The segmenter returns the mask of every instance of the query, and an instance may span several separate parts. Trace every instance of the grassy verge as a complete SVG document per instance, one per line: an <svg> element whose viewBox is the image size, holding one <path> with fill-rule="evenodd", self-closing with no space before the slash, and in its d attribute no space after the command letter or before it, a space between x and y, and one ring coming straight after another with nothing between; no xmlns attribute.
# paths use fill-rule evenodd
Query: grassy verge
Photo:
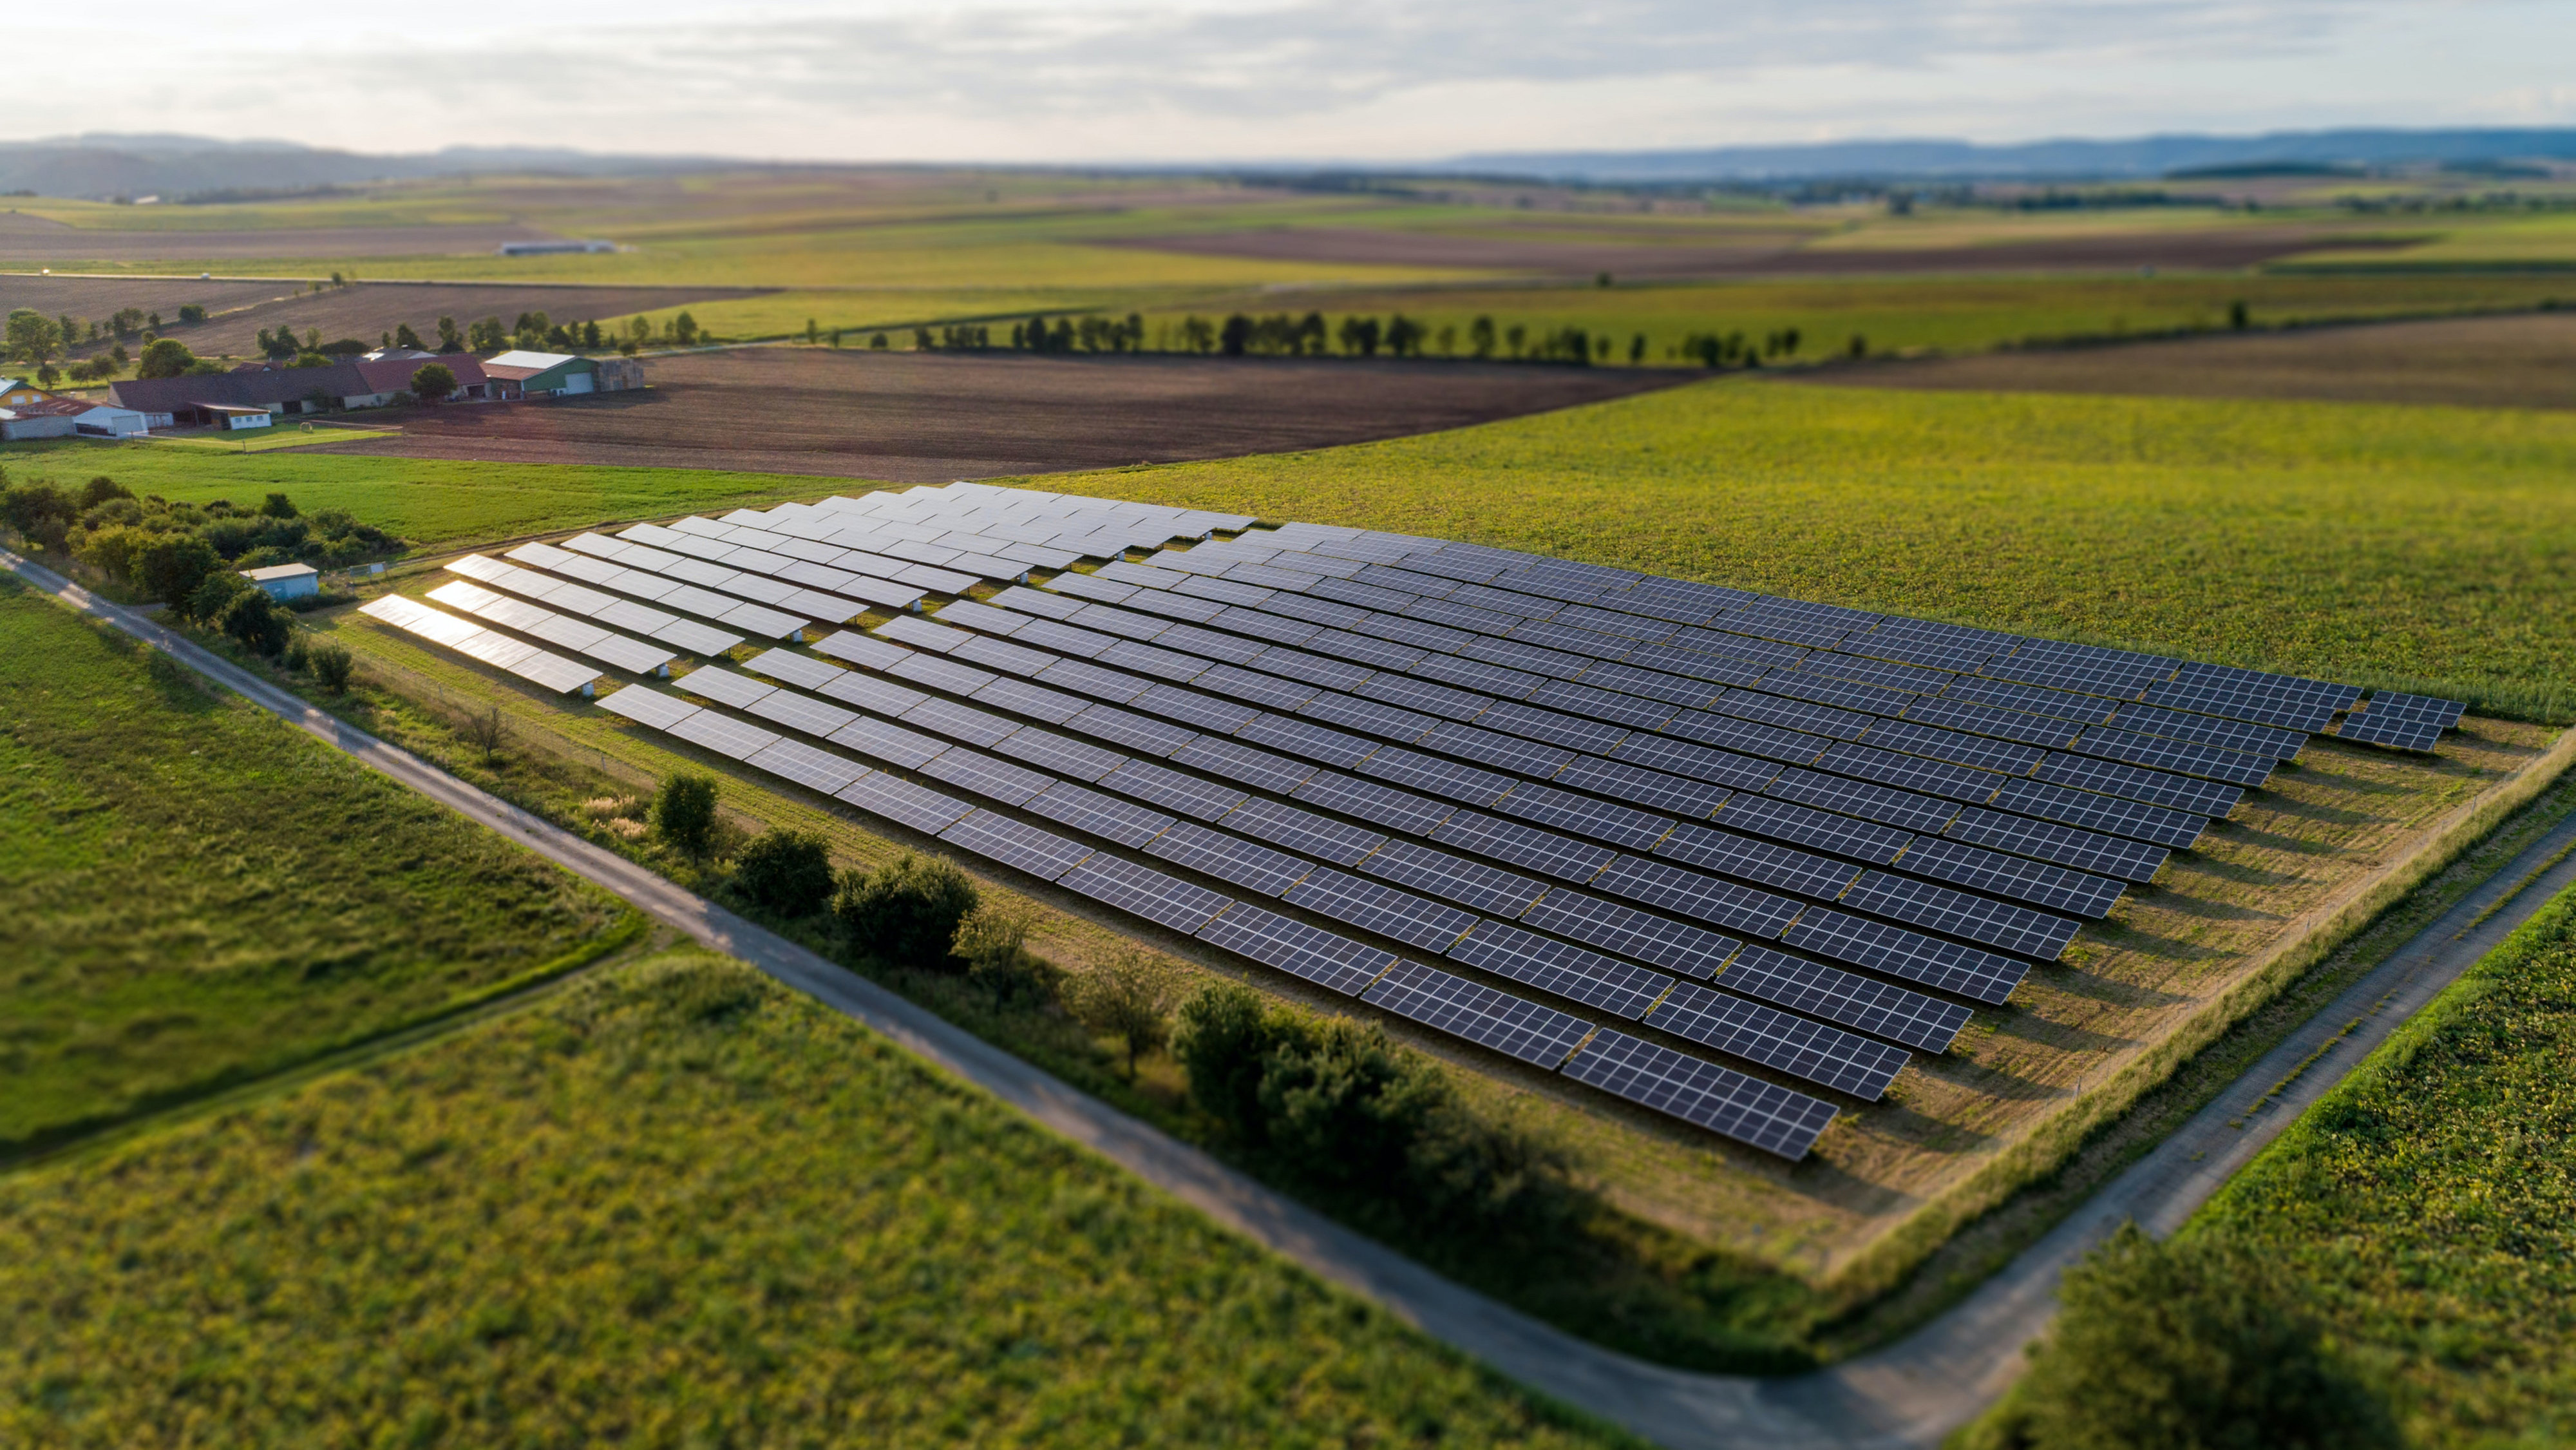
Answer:
<svg viewBox="0 0 2576 1450"><path fill-rule="evenodd" d="M1604 1444L1620 1440L1556 1412L928 1070L867 1032L737 966L689 949L586 981L535 1009L92 1162L0 1180L0 1439L16 1444L762 1444L914 1441Z"/></svg>
<svg viewBox="0 0 2576 1450"><path fill-rule="evenodd" d="M400 429L334 427L308 432L289 427L275 427L225 435L156 438L150 441L157 447L203 453L244 455L326 444L353 442L398 435Z"/></svg>
<svg viewBox="0 0 2576 1450"><path fill-rule="evenodd" d="M400 789L242 702L204 689L188 672L8 581L0 581L0 693L10 702L0 743L0 1010L0 1151L14 1152L251 1077L570 968L621 940L632 917L618 903Z"/></svg>
<svg viewBox="0 0 2576 1450"><path fill-rule="evenodd" d="M2570 1095L2568 1064L2576 1055L2576 895L2562 896L2405 1027L2223 1190L2185 1232L2230 1236L2294 1266L2343 1345L2391 1395L2415 1443L2436 1447L2560 1443L2576 1429L2576 1319L2576 1182L2570 1179L2568 1143L2576 1140L2576 1095Z"/></svg>

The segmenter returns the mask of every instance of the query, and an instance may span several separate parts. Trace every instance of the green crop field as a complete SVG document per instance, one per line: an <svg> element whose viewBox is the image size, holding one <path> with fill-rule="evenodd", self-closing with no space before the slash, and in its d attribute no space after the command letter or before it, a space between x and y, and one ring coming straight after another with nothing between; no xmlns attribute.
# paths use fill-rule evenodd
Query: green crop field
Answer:
<svg viewBox="0 0 2576 1450"><path fill-rule="evenodd" d="M2230 1236L2295 1267L2342 1346L2392 1396L2414 1443L2429 1447L2565 1444L2576 1425L2576 1186L2567 1145L2576 1140L2576 1098L2567 1069L2576 1056L2576 895L2562 897L2455 985L2225 1188L2186 1231Z"/></svg>
<svg viewBox="0 0 2576 1450"><path fill-rule="evenodd" d="M2179 653L2194 658L2366 683L2415 681L2524 718L2567 719L2576 699L2576 418L2550 413L2319 403L1901 393L1731 380L1441 434L1326 451L1045 478L1044 488L1460 538L1841 604Z"/></svg>
<svg viewBox="0 0 2576 1450"><path fill-rule="evenodd" d="M183 670L8 580L0 588L0 876L0 1153L306 1059L318 1052L437 1013L578 959L619 937L622 907L230 696L216 696Z"/></svg>
<svg viewBox="0 0 2576 1450"><path fill-rule="evenodd" d="M866 1443L1623 1444L1564 1418L1380 1313L1332 1291L817 1006L693 949L604 973L526 1012L96 1159L0 1180L0 1441L24 1447L162 1445L772 1445Z"/></svg>
<svg viewBox="0 0 2576 1450"><path fill-rule="evenodd" d="M1193 313L1215 320L1234 310L1254 315L1322 309L1333 324L1343 315L1406 316L1430 328L1435 352L1441 328L1453 329L1458 356L1468 355L1470 325L1485 316L1501 331L1521 325L1532 338L1570 326L1610 340L1613 364L1626 365L1634 337L1646 338L1645 364L1688 365L1677 351L1689 335L1742 333L1757 348L1772 333L1794 328L1800 335L1799 360L1846 356L1857 336L1871 355L1922 350L1973 352L2030 341L2228 328L2230 304L2244 302L2254 326L2409 315L2527 309L2555 301L2576 306L2576 276L2426 273L2381 276L2307 275L2064 277L1870 277L1704 283L1358 289L1280 296L1237 292L1146 311L1149 337Z"/></svg>

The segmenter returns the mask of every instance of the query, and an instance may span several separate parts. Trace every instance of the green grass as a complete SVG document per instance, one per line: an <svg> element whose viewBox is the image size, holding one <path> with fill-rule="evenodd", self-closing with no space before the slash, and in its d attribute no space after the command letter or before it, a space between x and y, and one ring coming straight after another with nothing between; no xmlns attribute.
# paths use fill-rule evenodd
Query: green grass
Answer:
<svg viewBox="0 0 2576 1450"><path fill-rule="evenodd" d="M732 471L509 464L315 455L286 450L245 455L181 450L146 441L102 446L51 442L16 446L1 458L13 483L47 479L75 488L97 473L112 476L139 494L200 503L220 498L252 506L268 491L285 491L305 514L336 507L426 549L690 511L721 511L743 503L815 495L820 485L813 479ZM840 491L861 491L871 485L852 481Z"/></svg>
<svg viewBox="0 0 2576 1450"><path fill-rule="evenodd" d="M2232 1236L2295 1267L2342 1344L2391 1395L2414 1442L2430 1447L2562 1444L2576 1433L2576 1190L2568 1144L2576 1141L2576 1100L2568 1070L2576 1055L2576 894L2565 895L2479 964L2290 1129L2201 1212L2187 1232Z"/></svg>
<svg viewBox="0 0 2576 1450"><path fill-rule="evenodd" d="M151 446L221 454L249 454L325 444L353 442L396 435L400 430L334 427L308 433L290 426L276 426L226 435L154 438Z"/></svg>
<svg viewBox="0 0 2576 1450"><path fill-rule="evenodd" d="M1459 431L1324 451L1045 478L1042 487L1459 538L1842 604L2175 652L2188 657L2371 684L2420 685L2524 718L2567 720L2576 703L2576 418L2560 414L2377 405L1894 392L1730 380Z"/></svg>
<svg viewBox="0 0 2576 1450"><path fill-rule="evenodd" d="M0 1182L0 1441L30 1447L155 1444L633 1445L970 1443L1572 1446L1626 1442L1575 1423L1380 1313L1327 1288L820 1007L694 949L602 974L522 1014L116 1153Z"/></svg>
<svg viewBox="0 0 2576 1450"><path fill-rule="evenodd" d="M232 697L214 695L180 667L5 580L0 593L0 896L0 1154L292 1064L326 1050L455 1008L599 950L628 916L618 904Z"/></svg>
<svg viewBox="0 0 2576 1450"><path fill-rule="evenodd" d="M2353 276L1894 276L1714 283L1422 288L1264 296L1241 293L1147 311L1148 334L1192 311L1214 319L1237 309L1257 315L1321 309L1331 321L1346 313L1405 314L1433 330L1454 327L1460 356L1467 355L1469 324L1482 314L1503 330L1520 323L1534 336L1572 325L1612 340L1614 364L1626 366L1631 338L1645 335L1649 365L1676 365L1674 351L1688 334L1742 332L1757 346L1771 332L1795 327L1805 360L1843 355L1858 334L1873 354L1910 351L1980 352L2030 341L2225 329L2231 302L2243 300L2256 326L2434 313L2518 310L2556 299L2576 305L2576 278L2561 273L2524 276L2441 275Z"/></svg>

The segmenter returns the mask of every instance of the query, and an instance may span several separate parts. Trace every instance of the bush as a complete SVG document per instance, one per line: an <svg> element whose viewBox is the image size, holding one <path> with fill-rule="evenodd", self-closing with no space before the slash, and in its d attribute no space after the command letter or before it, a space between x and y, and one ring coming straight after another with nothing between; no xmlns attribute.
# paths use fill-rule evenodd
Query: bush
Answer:
<svg viewBox="0 0 2576 1450"><path fill-rule="evenodd" d="M987 990L998 1005L1040 1005L1054 1001L1062 974L1051 964L1026 950L1026 940L1035 923L1034 913L1026 906L1005 906L988 903L979 906L959 926L951 948L953 955L966 964L968 979Z"/></svg>
<svg viewBox="0 0 2576 1450"><path fill-rule="evenodd" d="M979 904L979 896L971 880L952 864L905 853L875 872L846 874L832 908L854 948L891 963L932 968L947 963L960 926Z"/></svg>
<svg viewBox="0 0 2576 1450"><path fill-rule="evenodd" d="M221 570L223 560L209 544L194 535L169 534L156 536L138 552L136 573L148 594L178 607L191 597L209 577Z"/></svg>
<svg viewBox="0 0 2576 1450"><path fill-rule="evenodd" d="M245 587L222 606L220 613L212 621L226 634L247 647L265 655L275 656L286 646L291 630L288 616L269 595L244 581Z"/></svg>
<svg viewBox="0 0 2576 1450"><path fill-rule="evenodd" d="M137 371L138 379L159 379L189 375L196 360L188 348L176 339L161 338L146 346L140 355Z"/></svg>
<svg viewBox="0 0 2576 1450"><path fill-rule="evenodd" d="M212 623L218 620L234 599L246 593L256 592L251 584L237 573L220 570L209 575L186 598L184 605L173 601L184 617L202 623Z"/></svg>
<svg viewBox="0 0 2576 1450"><path fill-rule="evenodd" d="M2130 1223L2067 1274L2060 1291L2061 1313L2015 1400L2002 1438L2042 1450L2298 1450L2308 1447L2368 1450L2402 1443L2375 1394L2336 1362L2273 1263L2211 1239L2159 1244Z"/></svg>
<svg viewBox="0 0 2576 1450"><path fill-rule="evenodd" d="M354 657L346 647L335 643L326 642L312 646L308 653L308 663L315 681L334 694L344 694L350 685L354 670Z"/></svg>
<svg viewBox="0 0 2576 1450"><path fill-rule="evenodd" d="M820 835L773 828L742 850L735 869L734 884L750 901L788 918L803 918L823 909L829 902L835 886L827 842Z"/></svg>
<svg viewBox="0 0 2576 1450"><path fill-rule="evenodd" d="M1164 1047L1170 1036L1172 976L1162 965L1138 949L1117 951L1107 962L1073 979L1065 1001L1077 1019L1096 1032L1119 1040L1125 1050L1129 1080L1135 1079L1138 1057Z"/></svg>
<svg viewBox="0 0 2576 1450"><path fill-rule="evenodd" d="M1439 1066L1389 1041L1381 1029L1341 1019L1317 1020L1265 1002L1244 986L1230 983L1206 986L1181 1008L1172 1048L1188 1074L1190 1099L1273 1176L1323 1191L1363 1218L1391 1218L1409 1227L1542 1227L1572 1201L1560 1162L1550 1150L1509 1128L1483 1119L1459 1099Z"/></svg>
<svg viewBox="0 0 2576 1450"><path fill-rule="evenodd" d="M653 811L656 828L665 840L693 857L703 854L713 837L717 819L717 782L709 776L683 773L666 778L657 795Z"/></svg>

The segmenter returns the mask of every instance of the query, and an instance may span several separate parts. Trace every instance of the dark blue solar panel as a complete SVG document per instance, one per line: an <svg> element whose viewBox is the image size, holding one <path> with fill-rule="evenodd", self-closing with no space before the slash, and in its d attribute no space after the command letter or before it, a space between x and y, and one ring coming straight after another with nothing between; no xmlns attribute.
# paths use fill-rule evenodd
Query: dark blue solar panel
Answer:
<svg viewBox="0 0 2576 1450"><path fill-rule="evenodd" d="M1177 823L1174 818L1141 805L1060 780L1023 804L1022 809L1063 825L1131 847L1140 847Z"/></svg>
<svg viewBox="0 0 2576 1450"><path fill-rule="evenodd" d="M1268 896L1278 896L1305 875L1319 869L1311 863L1244 840L1186 822L1176 823L1145 847L1148 852L1186 868Z"/></svg>
<svg viewBox="0 0 2576 1450"><path fill-rule="evenodd" d="M1202 736L1168 758L1173 762L1260 791L1283 795L1314 774L1316 768L1310 763L1290 759L1218 737Z"/></svg>
<svg viewBox="0 0 2576 1450"><path fill-rule="evenodd" d="M1589 879L1616 854L1610 848L1516 822L1474 812L1459 811L1432 833L1435 840L1563 880L1580 883Z"/></svg>
<svg viewBox="0 0 2576 1450"><path fill-rule="evenodd" d="M1387 841L1383 834L1275 801L1253 797L1219 821L1227 829L1271 843L1301 855L1343 866L1352 865Z"/></svg>
<svg viewBox="0 0 2576 1450"><path fill-rule="evenodd" d="M1199 939L1343 994L1356 996L1397 960L1393 953L1345 938L1309 924L1238 902L1197 933Z"/></svg>
<svg viewBox="0 0 2576 1450"><path fill-rule="evenodd" d="M1776 843L1686 823L1678 825L1655 849L1655 854L1819 900L1834 900L1860 875L1863 868Z"/></svg>
<svg viewBox="0 0 2576 1450"><path fill-rule="evenodd" d="M1630 1020L1643 1016L1661 994L1673 985L1672 978L1500 923L1487 922L1448 949L1448 958Z"/></svg>
<svg viewBox="0 0 2576 1450"><path fill-rule="evenodd" d="M1777 936L1799 913L1802 904L1766 891L1722 881L1697 871L1632 856L1620 856L1593 882L1595 888L1704 922L1763 937Z"/></svg>
<svg viewBox="0 0 2576 1450"><path fill-rule="evenodd" d="M1106 853L1098 853L1058 880L1059 886L1183 933L1195 934L1231 902L1224 895Z"/></svg>
<svg viewBox="0 0 2576 1450"><path fill-rule="evenodd" d="M1208 782L1141 760L1131 760L1097 782L1100 786L1200 820L1214 820L1234 808L1247 798L1242 791Z"/></svg>
<svg viewBox="0 0 2576 1450"><path fill-rule="evenodd" d="M1517 917L1531 905L1547 887L1542 882L1410 841L1389 840L1357 864L1355 869L1436 898L1504 917Z"/></svg>
<svg viewBox="0 0 2576 1450"><path fill-rule="evenodd" d="M1411 834L1426 834L1438 825L1456 809L1447 803L1331 772L1321 772L1292 794L1299 801Z"/></svg>
<svg viewBox="0 0 2576 1450"><path fill-rule="evenodd" d="M1830 1104L1623 1034L1604 1030L1562 1069L1567 1077L1792 1161L1803 1159L1837 1112Z"/></svg>
<svg viewBox="0 0 2576 1450"><path fill-rule="evenodd" d="M1427 950L1443 951L1480 920L1472 913L1396 889L1383 883L1325 867L1316 867L1283 894L1283 901L1369 932Z"/></svg>

